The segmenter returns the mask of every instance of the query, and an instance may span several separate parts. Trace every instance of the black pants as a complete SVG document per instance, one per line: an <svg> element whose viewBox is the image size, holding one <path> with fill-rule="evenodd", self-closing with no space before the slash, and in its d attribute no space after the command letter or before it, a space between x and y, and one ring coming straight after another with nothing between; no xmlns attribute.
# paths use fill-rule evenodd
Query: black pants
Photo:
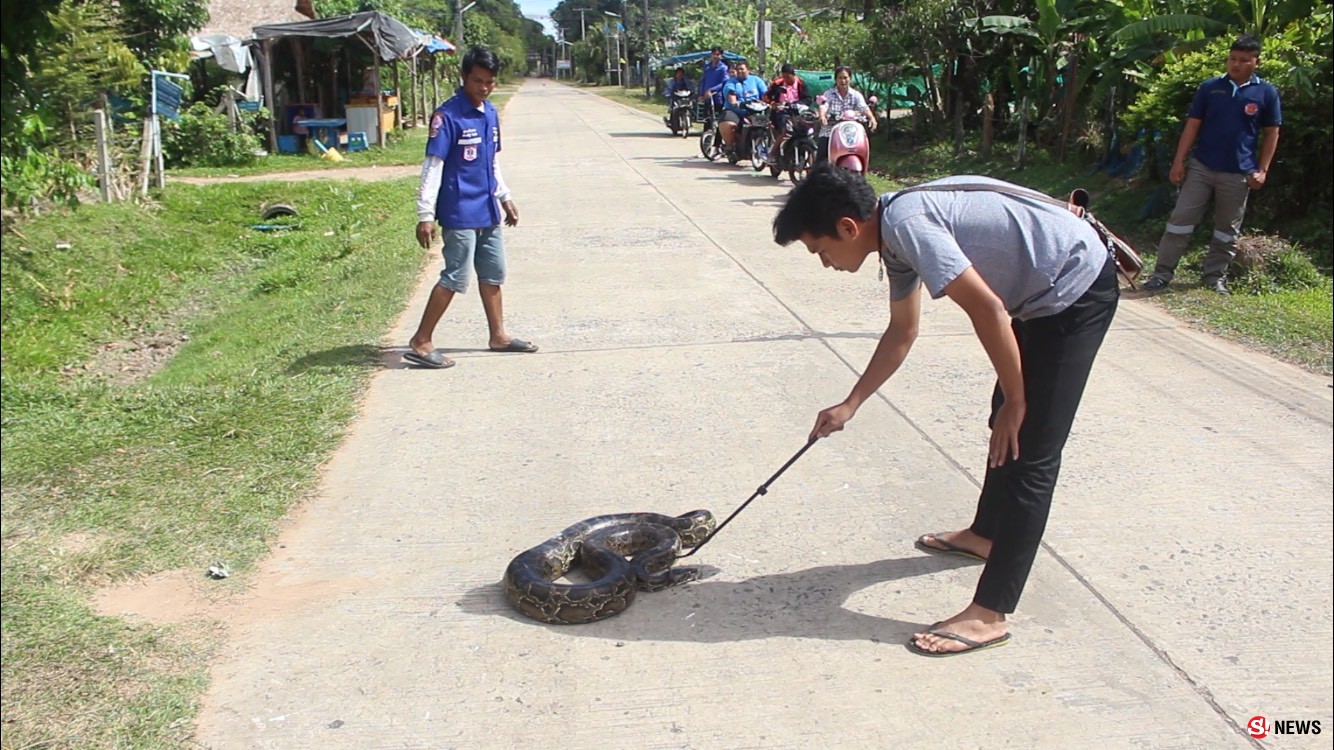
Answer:
<svg viewBox="0 0 1334 750"><path fill-rule="evenodd" d="M816 162L817 164L828 160L828 153L830 136L821 136L817 138L816 153Z"/></svg>
<svg viewBox="0 0 1334 750"><path fill-rule="evenodd" d="M1060 467L1062 451L1068 437L1094 361L1117 308L1119 293L1115 265L1110 258L1092 287L1070 307L1056 315L1023 321L1016 320L1011 324L1020 348L1027 410L1019 434L1019 458L987 470L971 531L992 542L992 549L976 590L974 604L1003 613L1014 613L1043 536ZM1004 401L998 382L993 394L991 422Z"/></svg>

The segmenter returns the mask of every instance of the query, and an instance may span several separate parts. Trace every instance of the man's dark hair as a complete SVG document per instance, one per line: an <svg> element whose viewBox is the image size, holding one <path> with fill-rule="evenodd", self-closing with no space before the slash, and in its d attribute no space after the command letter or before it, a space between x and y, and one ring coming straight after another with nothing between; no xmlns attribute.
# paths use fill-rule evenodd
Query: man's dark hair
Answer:
<svg viewBox="0 0 1334 750"><path fill-rule="evenodd" d="M715 46L711 48L711 53L716 53L720 55L724 54L724 49L720 46Z"/></svg>
<svg viewBox="0 0 1334 750"><path fill-rule="evenodd" d="M787 246L804 234L814 237L837 237L837 220L847 216L861 222L874 217L879 203L878 195L860 174L824 162L811 169L806 178L790 191L785 204L779 211L773 222L774 239L777 244Z"/></svg>
<svg viewBox="0 0 1334 750"><path fill-rule="evenodd" d="M1261 42L1256 36L1248 34L1243 34L1236 39L1231 46L1230 51L1237 51L1250 52L1259 56L1261 49Z"/></svg>
<svg viewBox="0 0 1334 750"><path fill-rule="evenodd" d="M494 74L499 74L502 65L500 59L490 48L479 45L473 45L464 56L461 63L461 74L466 77L474 67L480 67Z"/></svg>
<svg viewBox="0 0 1334 750"><path fill-rule="evenodd" d="M683 74L685 72L684 68L680 67L678 67L674 69L673 73L673 77L674 77L679 74Z"/></svg>
<svg viewBox="0 0 1334 750"><path fill-rule="evenodd" d="M780 72L783 74L795 74L796 71L794 66L790 63L784 63L781 67Z"/></svg>

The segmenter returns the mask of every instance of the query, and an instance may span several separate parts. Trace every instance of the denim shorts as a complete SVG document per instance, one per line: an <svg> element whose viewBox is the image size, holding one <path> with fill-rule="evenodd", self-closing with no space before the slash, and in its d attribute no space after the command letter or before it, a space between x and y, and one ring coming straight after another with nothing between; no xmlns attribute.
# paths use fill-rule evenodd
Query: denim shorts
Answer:
<svg viewBox="0 0 1334 750"><path fill-rule="evenodd" d="M469 285L472 269L475 268L479 283L498 286L504 283L506 273L502 232L500 226L478 229L442 229L442 252L446 266L440 273L439 285L460 294L465 293Z"/></svg>

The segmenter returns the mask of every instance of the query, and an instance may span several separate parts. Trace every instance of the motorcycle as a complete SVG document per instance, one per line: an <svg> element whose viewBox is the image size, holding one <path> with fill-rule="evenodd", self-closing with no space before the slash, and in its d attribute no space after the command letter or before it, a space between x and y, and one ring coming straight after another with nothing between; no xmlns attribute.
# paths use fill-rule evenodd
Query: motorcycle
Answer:
<svg viewBox="0 0 1334 750"><path fill-rule="evenodd" d="M787 171L792 182L799 183L814 164L817 152L815 135L819 130L817 112L801 102L785 105L783 110L786 114L783 128L786 135L776 159L769 167L772 176L778 178L783 171Z"/></svg>
<svg viewBox="0 0 1334 750"><path fill-rule="evenodd" d="M664 122L674 134L684 138L689 137L691 128L695 95L691 92L686 90L679 90L674 92L668 103L668 114L663 118Z"/></svg>
<svg viewBox="0 0 1334 750"><path fill-rule="evenodd" d="M842 114L840 121L833 125L829 134L828 161L839 167L865 175L869 170L870 145L867 120L865 114L846 109Z"/></svg>
<svg viewBox="0 0 1334 750"><path fill-rule="evenodd" d="M723 142L719 127L720 118L717 112L715 102L709 98L697 104L696 117L703 125L703 131L700 136L699 145L702 155L710 161L715 161L723 155Z"/></svg>
<svg viewBox="0 0 1334 750"><path fill-rule="evenodd" d="M773 143L773 139L768 105L760 101L751 101L743 105L746 112L744 119L738 128L733 148L725 149L730 164L735 165L743 159L748 159L753 169L757 172L763 170L767 163L768 155Z"/></svg>

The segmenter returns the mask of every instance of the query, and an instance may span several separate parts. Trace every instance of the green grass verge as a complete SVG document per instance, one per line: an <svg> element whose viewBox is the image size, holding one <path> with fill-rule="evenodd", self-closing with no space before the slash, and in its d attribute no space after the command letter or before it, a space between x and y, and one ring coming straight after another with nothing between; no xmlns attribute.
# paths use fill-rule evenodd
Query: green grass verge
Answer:
<svg viewBox="0 0 1334 750"><path fill-rule="evenodd" d="M587 86L576 84L569 84L603 97L655 115L664 116L666 112L666 102L660 98L647 97L642 88L623 88L619 86Z"/></svg>
<svg viewBox="0 0 1334 750"><path fill-rule="evenodd" d="M178 568L200 576L218 560L243 573L265 552L277 520L316 485L318 467L336 447L377 364L379 338L398 314L423 259L412 237L414 179L375 183L320 181L283 185L280 196L264 183L172 187L153 208L126 204L93 205L32 221L4 240L0 269L3 339L2 566L4 747L181 747L187 740L211 649L204 626L163 626L98 615L91 594L107 583ZM299 208L298 228L274 232L253 231L260 205L279 196Z"/></svg>
<svg viewBox="0 0 1334 750"><path fill-rule="evenodd" d="M244 176L312 170L334 170L358 167L411 165L420 164L424 153L427 134L427 128L417 127L410 129L392 132L385 148L373 145L362 151L342 152L344 158L339 161L331 161L312 154L272 154L259 158L252 164L238 166L167 169L168 180L171 176L192 177Z"/></svg>
<svg viewBox="0 0 1334 750"><path fill-rule="evenodd" d="M1330 277L1307 266L1294 283L1259 279L1247 279L1231 284L1233 294L1227 298L1199 288L1199 263L1208 240L1206 229L1199 230L1193 252L1186 254L1172 287L1147 299L1199 328L1268 353L1314 372L1330 375L1334 370L1334 289ZM1152 269L1155 247L1166 217L1142 218L1151 190L1099 173L1090 174L1087 165L1071 157L1065 165L1057 162L1052 155L1032 147L1024 169L1013 169L1013 144L998 144L990 159L979 156L976 141L969 142L963 153L955 158L951 143L911 146L905 138L888 142L877 136L872 145L872 183L880 190L892 190L953 174L978 174L1016 182L1058 197L1079 186L1092 193L1099 217L1143 253L1148 269Z"/></svg>

